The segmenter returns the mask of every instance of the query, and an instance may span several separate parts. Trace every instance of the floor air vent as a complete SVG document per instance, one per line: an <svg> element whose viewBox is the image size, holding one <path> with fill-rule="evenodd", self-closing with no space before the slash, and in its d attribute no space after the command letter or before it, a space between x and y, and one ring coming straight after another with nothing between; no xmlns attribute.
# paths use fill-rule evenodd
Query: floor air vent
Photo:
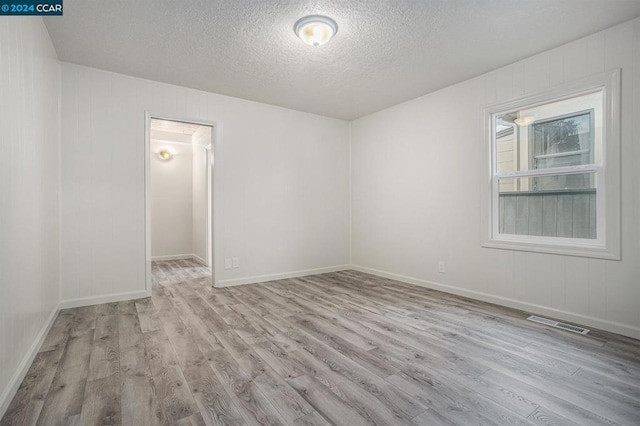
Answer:
<svg viewBox="0 0 640 426"><path fill-rule="evenodd" d="M547 325L569 331L585 335L589 332L589 329L564 323L559 322L549 319L532 315L527 318L528 320L539 323Z"/></svg>

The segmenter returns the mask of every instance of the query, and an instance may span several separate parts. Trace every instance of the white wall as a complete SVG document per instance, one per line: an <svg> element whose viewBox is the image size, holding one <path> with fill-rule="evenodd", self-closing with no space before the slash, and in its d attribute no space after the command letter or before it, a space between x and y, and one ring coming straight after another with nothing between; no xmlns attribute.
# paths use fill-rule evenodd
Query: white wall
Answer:
<svg viewBox="0 0 640 426"><path fill-rule="evenodd" d="M56 311L59 298L59 161L60 136L59 115L60 66L48 35L41 18L0 17L0 223L0 289L2 293L0 300L0 418L4 412L28 367L52 316Z"/></svg>
<svg viewBox="0 0 640 426"><path fill-rule="evenodd" d="M214 243L216 278L223 285L237 284L253 277L338 266L349 263L349 124L343 121L180 87L125 76L70 64L62 64L62 200L63 204L61 270L62 300L85 298L92 300L110 294L142 295L145 285L144 130L145 110L164 117L216 122L214 182ZM240 257L240 268L224 270L223 263L226 257Z"/></svg>
<svg viewBox="0 0 640 426"><path fill-rule="evenodd" d="M174 143L152 139L150 160L151 180L151 257L157 259L180 256L190 256L192 252L193 204L192 190L193 172L193 151L191 143ZM161 160L157 154L165 149L174 154L170 160L166 161Z"/></svg>
<svg viewBox="0 0 640 426"><path fill-rule="evenodd" d="M167 132L151 131L151 156L150 161L151 177L151 255L154 260L177 258L196 257L201 262L206 263L208 258L207 251L207 206L208 202L207 181L207 148L211 143L212 127L200 126L192 136ZM165 149L175 154L170 161L162 161L157 154ZM154 137L162 137L162 140Z"/></svg>
<svg viewBox="0 0 640 426"><path fill-rule="evenodd" d="M412 282L608 329L640 338L640 146L637 142L640 136L640 20L635 20L437 92L365 117L352 123L352 154L353 264ZM614 68L622 68L622 186L623 261L614 261L481 248L480 220L483 141L483 108L488 105L545 89ZM446 274L438 274L438 260L446 260Z"/></svg>
<svg viewBox="0 0 640 426"><path fill-rule="evenodd" d="M193 202L192 215L192 254L198 257L200 261L208 262L207 239L208 225L207 227L208 216L207 167L207 151L206 147L212 143L211 139L212 131L211 127L202 126L192 135L193 153L193 173L192 198Z"/></svg>

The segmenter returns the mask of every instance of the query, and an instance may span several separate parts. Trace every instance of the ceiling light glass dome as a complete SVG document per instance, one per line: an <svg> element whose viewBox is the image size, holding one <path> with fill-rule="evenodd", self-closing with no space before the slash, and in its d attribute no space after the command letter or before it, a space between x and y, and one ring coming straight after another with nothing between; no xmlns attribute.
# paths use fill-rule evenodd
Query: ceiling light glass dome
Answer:
<svg viewBox="0 0 640 426"><path fill-rule="evenodd" d="M320 15L311 15L302 18L295 23L294 27L294 31L297 36L306 43L313 46L320 46L328 42L337 32L338 27L335 21L328 17Z"/></svg>

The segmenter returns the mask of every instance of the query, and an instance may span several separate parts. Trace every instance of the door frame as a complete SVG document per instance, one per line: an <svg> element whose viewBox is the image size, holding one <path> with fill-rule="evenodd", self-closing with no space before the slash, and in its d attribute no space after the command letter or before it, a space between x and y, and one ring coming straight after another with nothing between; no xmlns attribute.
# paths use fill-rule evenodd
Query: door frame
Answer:
<svg viewBox="0 0 640 426"><path fill-rule="evenodd" d="M208 190L211 203L208 207L208 213L209 219L207 225L209 245L208 249L210 253L210 263L209 268L211 272L211 285L215 287L215 257L216 253L215 246L215 220L214 207L216 206L214 185L215 179L216 146L219 145L221 138L220 123L215 121L208 121L200 119L180 117L154 113L149 111L145 111L145 128L144 132L145 136L144 175L144 194L145 214L144 218L145 248L145 290L149 298L152 294L151 251L151 171L150 163L151 157L151 141L150 128L151 120L155 119L181 122L211 127L212 131L211 138L211 145L207 174L211 176L207 183Z"/></svg>

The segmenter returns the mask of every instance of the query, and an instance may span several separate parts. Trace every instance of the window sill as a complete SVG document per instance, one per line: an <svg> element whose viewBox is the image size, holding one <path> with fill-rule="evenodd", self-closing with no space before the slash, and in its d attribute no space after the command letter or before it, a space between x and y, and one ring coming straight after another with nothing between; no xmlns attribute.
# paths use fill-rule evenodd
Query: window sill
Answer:
<svg viewBox="0 0 640 426"><path fill-rule="evenodd" d="M610 248L593 244L586 243L582 244L565 244L505 239L491 239L482 244L482 248L488 248L510 250L552 254L570 256L605 259L608 260L621 260L620 252L613 252Z"/></svg>

